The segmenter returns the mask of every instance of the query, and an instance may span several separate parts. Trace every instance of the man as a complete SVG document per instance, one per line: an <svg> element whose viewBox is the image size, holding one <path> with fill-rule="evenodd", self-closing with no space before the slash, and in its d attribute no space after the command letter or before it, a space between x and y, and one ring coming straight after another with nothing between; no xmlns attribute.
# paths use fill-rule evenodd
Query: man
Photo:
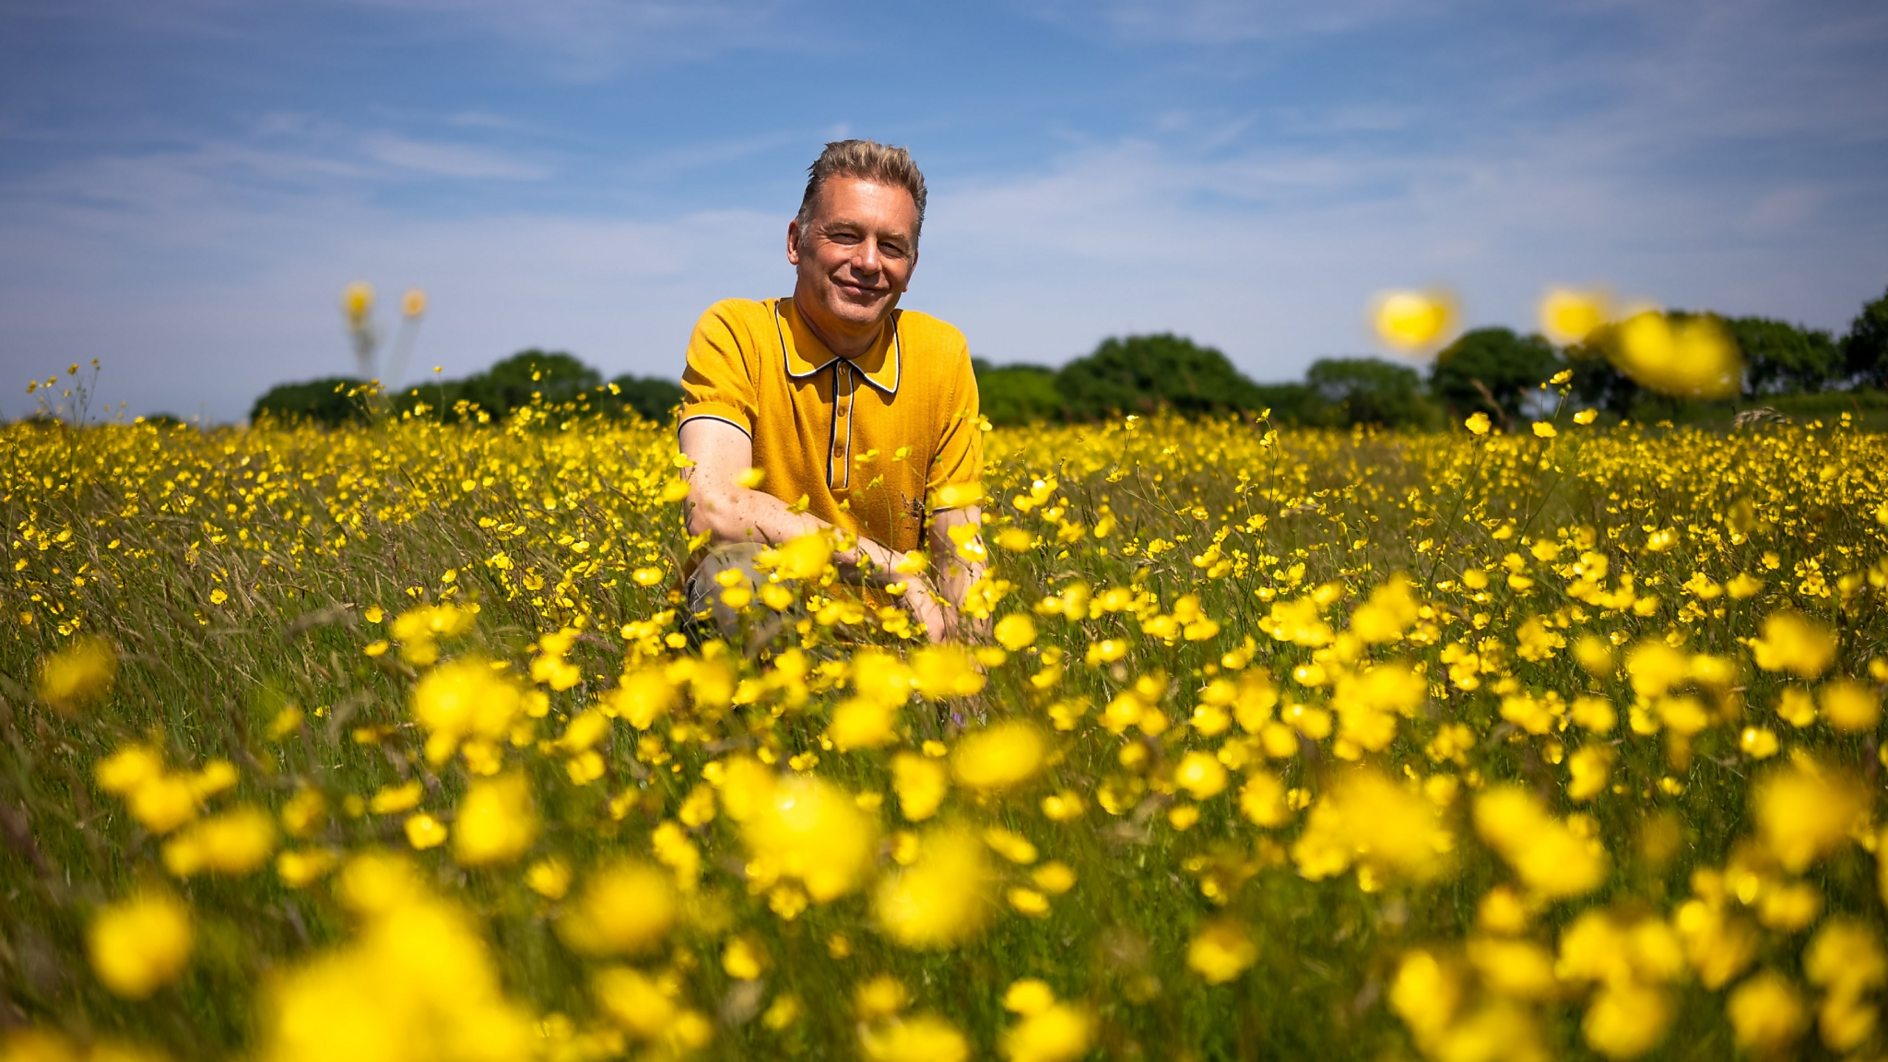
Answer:
<svg viewBox="0 0 1888 1062"><path fill-rule="evenodd" d="M941 320L897 307L917 262L926 193L922 175L905 150L860 139L830 143L811 167L800 210L787 227L786 257L797 273L792 298L719 301L702 316L689 343L679 430L681 451L693 462L685 515L690 535L708 534L711 548L689 573L688 596L691 613L711 612L724 634L733 635L740 618L719 599L726 580L757 582L754 558L761 548L834 527L843 533L835 561L846 579L896 593L933 641L982 635L983 624L960 615L967 593L983 572L978 528L982 446L977 390L965 338ZM928 546L930 574L921 574L905 555Z"/></svg>

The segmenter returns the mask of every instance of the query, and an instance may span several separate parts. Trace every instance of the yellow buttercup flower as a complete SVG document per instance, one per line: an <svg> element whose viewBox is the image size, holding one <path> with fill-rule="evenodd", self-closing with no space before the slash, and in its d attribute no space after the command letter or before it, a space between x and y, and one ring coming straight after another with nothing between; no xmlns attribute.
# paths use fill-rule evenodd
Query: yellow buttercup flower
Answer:
<svg viewBox="0 0 1888 1062"><path fill-rule="evenodd" d="M1511 865L1525 885L1550 900L1582 895L1600 886L1610 865L1605 853L1596 843L1578 837L1568 826L1551 816L1528 791L1512 785L1493 788L1476 797L1474 819L1478 834Z"/></svg>
<svg viewBox="0 0 1888 1062"><path fill-rule="evenodd" d="M463 866L480 866L513 862L523 856L530 847L538 832L538 820L528 781L522 773L511 773L498 777L472 781L460 805L452 833L454 859Z"/></svg>
<svg viewBox="0 0 1888 1062"><path fill-rule="evenodd" d="M1817 678L1833 664L1838 648L1835 631L1827 624L1794 611L1780 611L1765 618L1760 636L1750 641L1756 665L1766 671L1788 671L1805 680Z"/></svg>
<svg viewBox="0 0 1888 1062"><path fill-rule="evenodd" d="M1742 357L1735 340L1717 318L1697 315L1677 322L1657 311L1643 311L1621 322L1611 356L1619 370L1639 385L1665 394L1690 398L1717 399L1735 396L1742 388Z"/></svg>
<svg viewBox="0 0 1888 1062"><path fill-rule="evenodd" d="M81 636L64 649L42 659L38 670L36 692L41 700L61 714L70 715L104 697L111 689L117 674L118 664L117 655L110 642L95 636Z"/></svg>
<svg viewBox="0 0 1888 1062"><path fill-rule="evenodd" d="M970 830L956 825L930 831L920 842L918 857L912 864L884 880L874 893L873 914L888 937L909 948L932 949L955 946L979 934L996 912L993 890L996 879L981 840Z"/></svg>
<svg viewBox="0 0 1888 1062"><path fill-rule="evenodd" d="M130 999L143 999L179 977L191 954L194 938L190 908L173 896L163 893L146 893L133 896L99 911L88 928L86 940L92 968L106 988L115 994Z"/></svg>
<svg viewBox="0 0 1888 1062"><path fill-rule="evenodd" d="M970 1047L963 1034L947 1021L933 1014L918 1014L860 1027L861 1054L870 1062L963 1062L970 1057Z"/></svg>
<svg viewBox="0 0 1888 1062"><path fill-rule="evenodd" d="M1457 316L1455 300L1446 292L1436 290L1421 292L1404 290L1387 292L1378 297L1372 309L1372 322L1376 333L1383 342L1395 349L1406 352L1422 351L1439 345L1453 327Z"/></svg>
<svg viewBox="0 0 1888 1062"><path fill-rule="evenodd" d="M348 284L343 290L341 302L345 314L351 325L359 327L371 311L374 301L374 290L370 284L358 281Z"/></svg>
<svg viewBox="0 0 1888 1062"><path fill-rule="evenodd" d="M1041 768L1048 752L1046 742L1040 730L1030 723L1009 720L962 736L952 755L952 771L959 784L974 790L997 791L1010 789L1032 778Z"/></svg>
<svg viewBox="0 0 1888 1062"><path fill-rule="evenodd" d="M1010 652L1018 652L1035 643L1037 636L1037 628L1033 618L1028 613L1012 613L997 621L992 633L1000 645Z"/></svg>
<svg viewBox="0 0 1888 1062"><path fill-rule="evenodd" d="M172 874L187 877L202 872L237 875L253 872L266 864L275 847L275 821L265 809L243 806L200 821L165 842L162 858Z"/></svg>
<svg viewBox="0 0 1888 1062"><path fill-rule="evenodd" d="M1539 308L1541 332L1552 342L1563 346L1581 342L1609 319L1611 312L1610 301L1604 293L1563 288L1551 289L1543 298Z"/></svg>
<svg viewBox="0 0 1888 1062"><path fill-rule="evenodd" d="M1759 837L1786 871L1800 873L1847 842L1851 829L1867 812L1868 798L1860 786L1843 774L1809 763L1788 765L1763 777L1752 790L1752 802Z"/></svg>
<svg viewBox="0 0 1888 1062"><path fill-rule="evenodd" d="M523 694L515 682L477 658L460 658L437 667L427 673L414 688L411 699L413 716L428 733L425 750L428 761L436 765L445 763L468 738L499 742L508 736L513 722L523 707Z"/></svg>
<svg viewBox="0 0 1888 1062"><path fill-rule="evenodd" d="M878 827L846 792L819 778L799 775L778 781L750 812L742 817L742 836L752 856L746 870L751 878L769 885L780 879L799 883L814 902L825 903L858 889L869 870Z"/></svg>
<svg viewBox="0 0 1888 1062"><path fill-rule="evenodd" d="M679 912L673 883L665 871L644 862L623 860L604 866L586 879L578 895L557 922L557 934L574 950L587 955L631 955L649 952L665 939Z"/></svg>
<svg viewBox="0 0 1888 1062"><path fill-rule="evenodd" d="M1222 984L1239 976L1257 960L1258 951L1250 933L1243 925L1229 918L1218 918L1200 927L1191 938L1187 951L1187 966L1211 984Z"/></svg>
<svg viewBox="0 0 1888 1062"><path fill-rule="evenodd" d="M1071 1062L1087 1054L1093 1041L1094 1019L1084 1010L1066 1003L1051 1003L1026 1014L1002 1034L999 1040L999 1050L1008 1062Z"/></svg>
<svg viewBox="0 0 1888 1062"><path fill-rule="evenodd" d="M915 822L927 819L934 815L948 791L948 773L944 764L938 760L907 752L902 752L893 757L892 764L893 787L898 797L901 812L907 820Z"/></svg>

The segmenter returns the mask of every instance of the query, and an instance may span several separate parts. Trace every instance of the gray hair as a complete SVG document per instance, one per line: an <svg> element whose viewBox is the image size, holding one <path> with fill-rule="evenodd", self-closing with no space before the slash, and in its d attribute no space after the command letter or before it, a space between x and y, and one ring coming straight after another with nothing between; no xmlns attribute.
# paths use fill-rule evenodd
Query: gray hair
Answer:
<svg viewBox="0 0 1888 1062"><path fill-rule="evenodd" d="M905 148L880 144L870 140L850 139L828 143L808 170L809 177L796 220L801 232L806 232L820 190L829 179L835 177L855 177L906 189L911 196L917 211L917 229L913 234L914 241L921 231L926 203L926 188L923 175Z"/></svg>

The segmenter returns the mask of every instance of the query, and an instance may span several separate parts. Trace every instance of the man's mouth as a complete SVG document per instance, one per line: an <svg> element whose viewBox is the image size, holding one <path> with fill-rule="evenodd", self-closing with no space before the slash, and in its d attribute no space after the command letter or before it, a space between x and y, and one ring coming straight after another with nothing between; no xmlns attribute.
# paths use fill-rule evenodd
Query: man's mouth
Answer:
<svg viewBox="0 0 1888 1062"><path fill-rule="evenodd" d="M885 289L863 287L855 284L839 281L835 285L850 295L862 299L879 297L885 293Z"/></svg>

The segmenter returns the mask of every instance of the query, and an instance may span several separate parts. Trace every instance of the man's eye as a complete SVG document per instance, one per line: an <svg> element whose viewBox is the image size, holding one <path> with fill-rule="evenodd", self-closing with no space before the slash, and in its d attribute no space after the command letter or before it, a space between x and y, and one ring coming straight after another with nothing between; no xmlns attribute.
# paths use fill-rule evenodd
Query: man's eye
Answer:
<svg viewBox="0 0 1888 1062"><path fill-rule="evenodd" d="M881 252L886 256L901 259L906 256L906 250L902 245L895 243L886 243L880 245Z"/></svg>
<svg viewBox="0 0 1888 1062"><path fill-rule="evenodd" d="M856 233L840 231L829 233L828 238L833 242L850 244L858 242L859 238Z"/></svg>

